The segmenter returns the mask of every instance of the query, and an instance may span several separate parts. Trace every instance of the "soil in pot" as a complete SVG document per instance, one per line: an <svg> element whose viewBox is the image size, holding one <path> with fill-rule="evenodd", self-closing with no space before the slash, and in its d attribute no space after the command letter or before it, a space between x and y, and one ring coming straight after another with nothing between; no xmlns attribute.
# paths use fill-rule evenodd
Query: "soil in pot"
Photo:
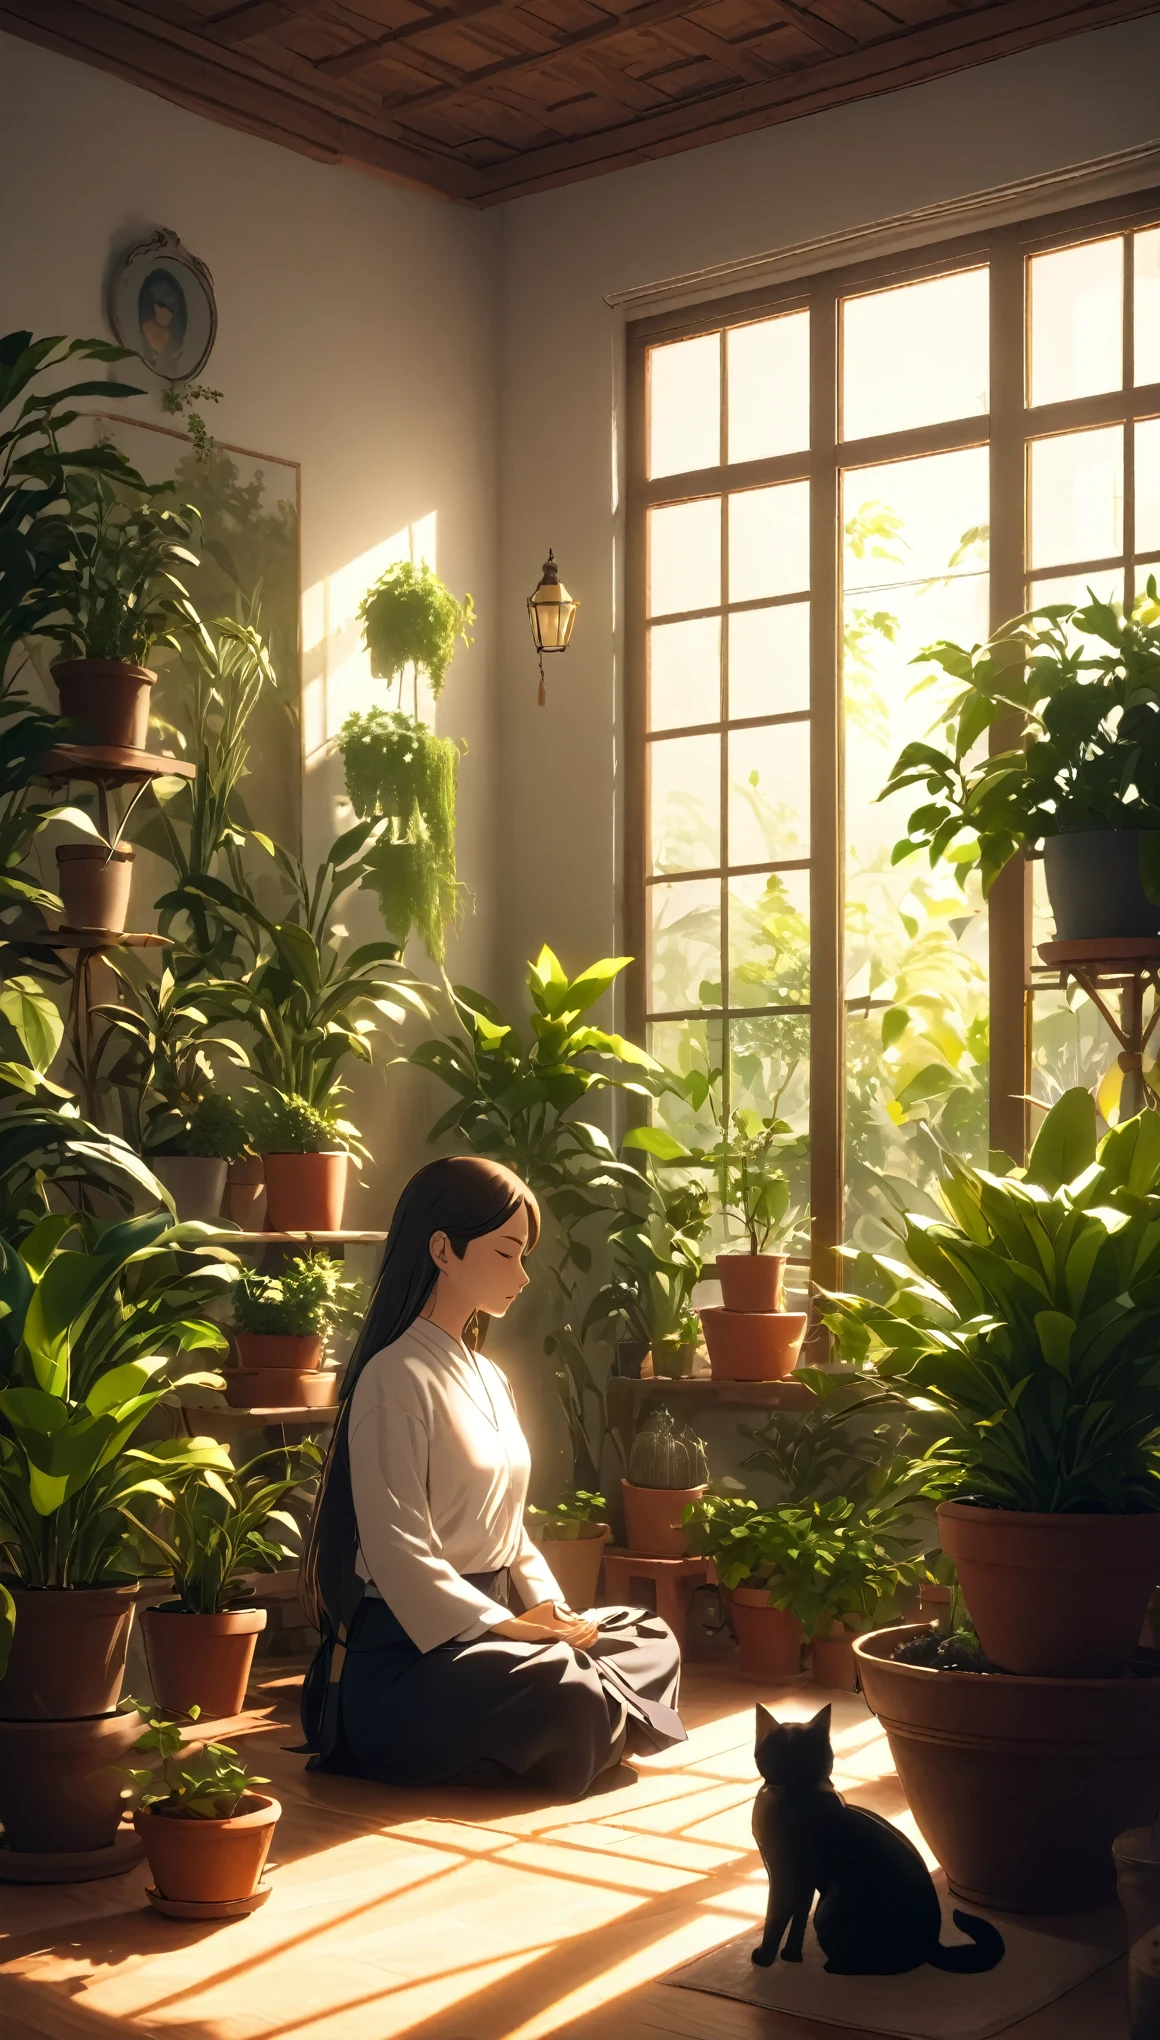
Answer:
<svg viewBox="0 0 1160 2040"><path fill-rule="evenodd" d="M179 1222L200 1221L214 1224L219 1218L226 1184L227 1162L213 1157L178 1155L147 1154L142 1158L171 1195Z"/></svg>
<svg viewBox="0 0 1160 2040"><path fill-rule="evenodd" d="M705 1484L682 1489L641 1487L622 1479L621 1483L628 1550L643 1555L658 1557L679 1557L687 1555L687 1545L682 1521L684 1509L705 1493Z"/></svg>
<svg viewBox="0 0 1160 2040"><path fill-rule="evenodd" d="M247 1409L329 1408L337 1401L337 1375L334 1371L315 1369L301 1371L289 1368L254 1369L250 1368L227 1368L224 1372L226 1400L231 1407Z"/></svg>
<svg viewBox="0 0 1160 2040"><path fill-rule="evenodd" d="M787 1377L797 1365L806 1327L806 1314L781 1312L757 1313L709 1306L699 1312L714 1378L725 1380L770 1381Z"/></svg>
<svg viewBox="0 0 1160 2040"><path fill-rule="evenodd" d="M240 1812L230 1819L218 1820L173 1816L154 1805L136 1810L134 1825L141 1836L158 1891L167 1899L205 1904L234 1901L252 1896L259 1884L281 1808L275 1799L256 1793L244 1797Z"/></svg>
<svg viewBox="0 0 1160 2040"><path fill-rule="evenodd" d="M111 1588L31 1589L11 1586L16 1608L15 1631L7 1670L0 1682L0 1720L63 1721L109 1714L120 1700L137 1587Z"/></svg>
<svg viewBox="0 0 1160 2040"><path fill-rule="evenodd" d="M203 1720L230 1718L242 1712L258 1636L268 1622L265 1608L234 1609L215 1614L185 1614L178 1608L161 1607L144 1610L141 1620L153 1692L158 1705L172 1714L186 1715L197 1705Z"/></svg>
<svg viewBox="0 0 1160 2040"><path fill-rule="evenodd" d="M839 1624L824 1636L810 1638L810 1651L813 1682L823 1687L850 1692L857 1691L857 1668L853 1646L856 1633Z"/></svg>
<svg viewBox="0 0 1160 2040"><path fill-rule="evenodd" d="M321 1335L266 1334L234 1332L239 1364L244 1369L275 1370L292 1369L300 1373L317 1370L322 1364L323 1342Z"/></svg>
<svg viewBox="0 0 1160 2040"><path fill-rule="evenodd" d="M111 851L102 844L60 844L56 850L59 891L63 907L62 928L69 930L88 930L120 933L124 931L128 912L135 852L131 846L120 846Z"/></svg>
<svg viewBox="0 0 1160 2040"><path fill-rule="evenodd" d="M1117 1677L1126 1670L1138 1640L1153 1588L1160 1577L1160 1514L1125 1516L1055 1515L987 1509L962 1503L943 1503L937 1512L940 1542L957 1569L960 1585L986 1657L1005 1670L1028 1675L1086 1678Z"/></svg>
<svg viewBox="0 0 1160 2040"><path fill-rule="evenodd" d="M349 1159L346 1151L307 1154L288 1153L263 1155L266 1192L266 1231L335 1232L341 1230Z"/></svg>
<svg viewBox="0 0 1160 2040"><path fill-rule="evenodd" d="M730 1592L728 1604L730 1620L740 1648L740 1670L743 1677L757 1681L773 1683L800 1678L804 1628L800 1621L787 1611L771 1606L766 1589L739 1587Z"/></svg>
<svg viewBox="0 0 1160 2040"><path fill-rule="evenodd" d="M565 1603L578 1613L597 1605L598 1584L604 1548L611 1533L608 1525L588 1525L596 1534L571 1539L557 1538L532 1539L556 1580Z"/></svg>
<svg viewBox="0 0 1160 2040"><path fill-rule="evenodd" d="M147 746L151 690L157 677L153 671L127 662L92 659L81 659L55 662L51 670L59 692L61 713L84 725L83 735L78 733L79 740L89 744L142 750Z"/></svg>
<svg viewBox="0 0 1160 2040"><path fill-rule="evenodd" d="M1103 829L1070 832L1047 838L1044 845L1044 873L1058 941L1155 936L1160 930L1160 905L1147 898L1139 872L1140 831ZM1152 832L1153 854L1158 837Z"/></svg>
<svg viewBox="0 0 1160 2040"><path fill-rule="evenodd" d="M716 1272L721 1288L723 1306L729 1310L748 1313L781 1312L784 1308L784 1278L787 1256L751 1252L721 1252L716 1259Z"/></svg>
<svg viewBox="0 0 1160 2040"><path fill-rule="evenodd" d="M141 1715L134 1710L82 1720L0 1722L0 1817L6 1845L16 1852L40 1853L77 1852L110 1848L120 1822L127 1782L123 1767L132 1763L130 1754L144 1727Z"/></svg>
<svg viewBox="0 0 1160 2040"><path fill-rule="evenodd" d="M1112 1841L1121 1830L1151 1819L1160 1801L1160 1678L1050 1679L932 1669L890 1661L898 1642L924 1634L920 1625L906 1625L858 1638L854 1646L864 1697L886 1731L895 1767L917 1825L947 1874L953 1893L980 1906L1034 1913L1076 1912L1108 1905L1115 1895Z"/></svg>

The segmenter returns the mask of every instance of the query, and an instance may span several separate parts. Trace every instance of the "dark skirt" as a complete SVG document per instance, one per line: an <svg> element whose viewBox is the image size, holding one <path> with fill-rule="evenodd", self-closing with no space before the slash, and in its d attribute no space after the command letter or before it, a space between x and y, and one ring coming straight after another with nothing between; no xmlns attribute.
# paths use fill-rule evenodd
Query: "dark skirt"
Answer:
<svg viewBox="0 0 1160 2040"><path fill-rule="evenodd" d="M644 1753L684 1739L684 1731L675 1712L680 1666L678 1643L663 1620L641 1609L617 1607L592 1610L600 1634L590 1650L579 1652L562 1641L529 1644L486 1635L467 1643L452 1641L421 1654L383 1601L365 1596L354 1617L339 1682L337 1719L328 1729L323 1717L333 1649L327 1640L314 1659L303 1690L302 1718L308 1746L318 1752L312 1767L356 1775L395 1785L509 1787L578 1799L625 1754Z"/></svg>

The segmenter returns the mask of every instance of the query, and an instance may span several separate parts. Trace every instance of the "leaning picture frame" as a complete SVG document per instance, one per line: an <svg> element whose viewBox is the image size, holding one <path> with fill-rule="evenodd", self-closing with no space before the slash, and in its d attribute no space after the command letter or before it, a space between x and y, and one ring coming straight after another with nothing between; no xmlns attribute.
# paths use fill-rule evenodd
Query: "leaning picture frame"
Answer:
<svg viewBox="0 0 1160 2040"><path fill-rule="evenodd" d="M109 285L108 306L110 322L121 345L132 350L158 375L170 381L187 381L199 374L209 358L216 337L217 311L212 276L206 264L186 250L173 230L162 229L127 249L118 262Z"/></svg>

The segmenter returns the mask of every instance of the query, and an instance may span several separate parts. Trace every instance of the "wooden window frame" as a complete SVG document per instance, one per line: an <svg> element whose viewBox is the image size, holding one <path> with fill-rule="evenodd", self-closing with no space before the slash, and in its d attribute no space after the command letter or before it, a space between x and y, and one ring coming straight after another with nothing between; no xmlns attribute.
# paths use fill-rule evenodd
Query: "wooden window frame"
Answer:
<svg viewBox="0 0 1160 2040"><path fill-rule="evenodd" d="M844 1236L845 1012L843 961L845 860L839 495L843 470L983 445L990 449L990 629L1025 609L1029 579L1027 482L1030 442L1054 434L1121 422L1125 428L1123 566L1126 601L1133 593L1134 511L1131 436L1136 419L1160 415L1160 384L1133 388L1132 264L1125 263L1123 386L1115 392L1032 408L1027 387L1027 264L1032 255L1160 223L1160 188L932 243L922 248L822 270L814 275L627 323L626 655L623 909L627 951L634 957L626 982L627 1032L643 1042L647 1021L647 512L658 505L803 478L810 482L810 1128L813 1281L832 1287L840 1266L836 1250ZM647 358L650 347L801 309L810 311L810 445L809 452L649 479L647 469ZM990 411L984 415L844 443L838 438L840 301L861 291L904 285L986 264L990 272ZM1000 877L989 896L990 1144L1023 1158L1029 1139L1031 864L1016 859ZM725 717L703 729L722 733L722 801L728 795ZM1040 570L1040 577L1106 568L1116 560ZM1008 721L992 732L992 748L1006 748L1019 733ZM729 615L728 586L714 614Z"/></svg>

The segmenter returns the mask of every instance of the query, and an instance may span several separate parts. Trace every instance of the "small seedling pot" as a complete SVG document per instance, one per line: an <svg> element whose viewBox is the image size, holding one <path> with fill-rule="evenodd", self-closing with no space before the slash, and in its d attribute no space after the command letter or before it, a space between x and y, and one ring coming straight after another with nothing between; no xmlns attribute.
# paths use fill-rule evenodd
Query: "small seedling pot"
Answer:
<svg viewBox="0 0 1160 2040"><path fill-rule="evenodd" d="M240 1368L281 1371L289 1368L301 1373L317 1370L322 1364L323 1342L321 1335L267 1334L237 1331L234 1336Z"/></svg>
<svg viewBox="0 0 1160 2040"><path fill-rule="evenodd" d="M798 1679L801 1674L801 1659L805 1633L802 1623L787 1611L771 1606L765 1589L738 1587L729 1594L729 1615L740 1649L740 1673L745 1678L766 1683Z"/></svg>
<svg viewBox="0 0 1160 2040"><path fill-rule="evenodd" d="M201 1221L214 1224L220 1216L226 1182L228 1164L219 1158L187 1155L146 1155L142 1157L172 1197L179 1222Z"/></svg>
<svg viewBox="0 0 1160 2040"><path fill-rule="evenodd" d="M158 678L155 672L128 662L93 659L79 659L55 662L51 670L59 692L61 713L84 725L84 741L94 745L142 750L147 746L151 690Z"/></svg>
<svg viewBox="0 0 1160 2040"><path fill-rule="evenodd" d="M744 1312L778 1312L784 1310L784 1279L787 1257L783 1254L757 1253L734 1251L717 1254L716 1271L721 1287L723 1306L728 1310Z"/></svg>
<svg viewBox="0 0 1160 2040"><path fill-rule="evenodd" d="M350 1156L345 1150L316 1153L279 1153L262 1155L266 1189L266 1230L272 1232L336 1232L341 1230Z"/></svg>
<svg viewBox="0 0 1160 2040"><path fill-rule="evenodd" d="M135 851L124 844L110 851L106 845L93 843L71 843L57 846L58 886L63 908L63 929L123 934L128 913Z"/></svg>
<svg viewBox="0 0 1160 2040"><path fill-rule="evenodd" d="M631 1552L656 1557L681 1557L687 1555L687 1544L682 1520L684 1509L705 1493L705 1484L680 1489L641 1487L622 1479L621 1485L625 1518L627 1547Z"/></svg>
<svg viewBox="0 0 1160 2040"><path fill-rule="evenodd" d="M582 1612L596 1605L600 1572L604 1548L611 1534L609 1525L585 1524L576 1538L540 1538L533 1536L532 1540L557 1582L564 1602L575 1611Z"/></svg>
<svg viewBox="0 0 1160 2040"><path fill-rule="evenodd" d="M242 1712L258 1636L268 1624L266 1608L246 1608L211 1614L187 1614L178 1607L148 1608L142 1615L142 1628L153 1691L158 1706L168 1713L187 1716L196 1705L203 1720L232 1718Z"/></svg>
<svg viewBox="0 0 1160 2040"><path fill-rule="evenodd" d="M166 1900L207 1906L221 1904L225 1917L238 1901L252 1897L258 1889L281 1808L276 1799L252 1792L241 1801L241 1811L228 1819L217 1820L175 1815L164 1810L164 1802L137 1809L133 1822L143 1841L158 1892Z"/></svg>

